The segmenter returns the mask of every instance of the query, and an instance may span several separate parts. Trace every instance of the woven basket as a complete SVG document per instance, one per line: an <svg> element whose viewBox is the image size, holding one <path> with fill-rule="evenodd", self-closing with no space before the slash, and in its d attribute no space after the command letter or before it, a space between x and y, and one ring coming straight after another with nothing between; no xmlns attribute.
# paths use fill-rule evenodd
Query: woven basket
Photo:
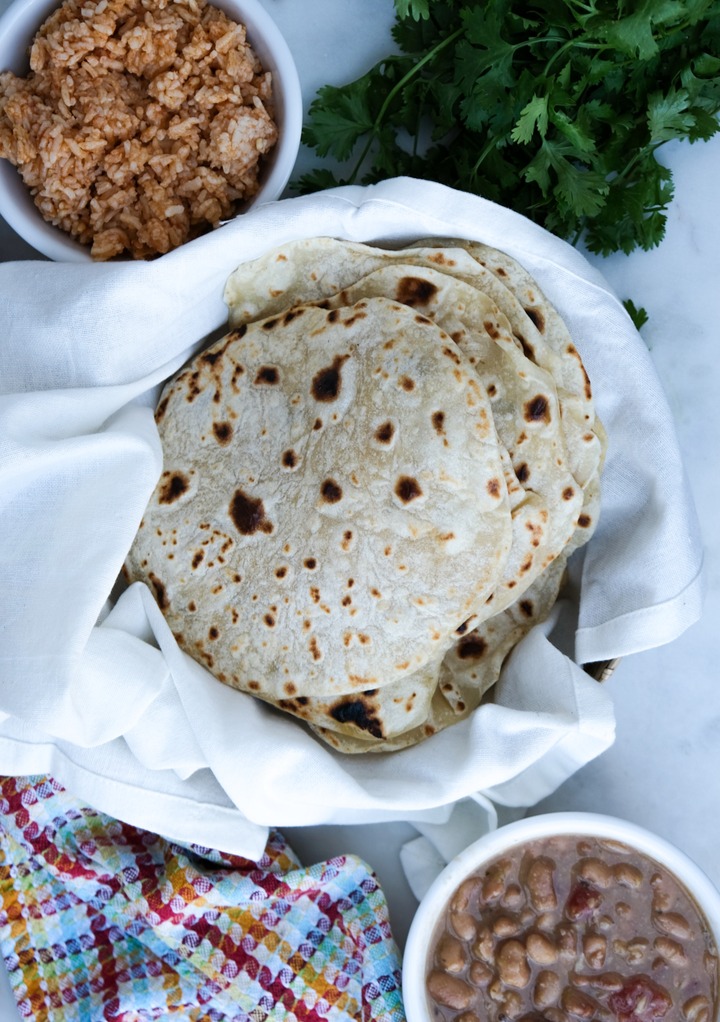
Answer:
<svg viewBox="0 0 720 1022"><path fill-rule="evenodd" d="M614 659L588 663L583 665L583 669L595 679L599 682L605 682L611 675L620 661L620 657Z"/></svg>

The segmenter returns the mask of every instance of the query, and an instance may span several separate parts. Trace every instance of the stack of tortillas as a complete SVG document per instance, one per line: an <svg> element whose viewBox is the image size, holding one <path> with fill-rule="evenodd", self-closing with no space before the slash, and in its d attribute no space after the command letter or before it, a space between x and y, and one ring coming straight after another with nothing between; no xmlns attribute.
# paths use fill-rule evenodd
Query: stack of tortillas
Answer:
<svg viewBox="0 0 720 1022"><path fill-rule="evenodd" d="M148 582L181 647L227 685L250 693L302 719L327 742L343 752L390 751L416 743L472 712L497 679L505 656L528 630L546 617L558 595L568 555L588 540L597 521L605 442L582 361L563 322L528 274L512 259L479 243L436 238L399 251L317 237L288 244L236 269L226 286L232 332L193 359L165 388L156 412L165 465L125 566L128 579Z"/></svg>

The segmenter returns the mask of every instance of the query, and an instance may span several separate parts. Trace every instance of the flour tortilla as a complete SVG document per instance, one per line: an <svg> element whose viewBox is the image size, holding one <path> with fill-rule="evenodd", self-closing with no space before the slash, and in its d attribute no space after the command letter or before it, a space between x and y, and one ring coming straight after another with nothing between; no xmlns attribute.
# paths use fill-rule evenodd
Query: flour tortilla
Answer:
<svg viewBox="0 0 720 1022"><path fill-rule="evenodd" d="M596 419L591 384L579 353L563 320L524 267L505 253L481 243L450 238L431 238L415 243L426 257L428 247L440 250L446 272L459 274L462 279L469 280L493 296L507 316L517 337L531 358L550 372L556 381L568 440L572 455L571 469L579 484L584 487L594 475L600 471L605 449L605 435ZM463 249L477 263L474 271L454 256L455 266L448 265L443 251L448 247Z"/></svg>
<svg viewBox="0 0 720 1022"><path fill-rule="evenodd" d="M476 623L512 604L564 549L575 531L584 502L583 491L569 470L569 458L555 384L549 374L527 358L513 338L509 322L489 297L475 287L432 268L394 261L362 278L325 302L329 308L340 308L367 297L381 296L406 304L433 321L450 335L474 368L490 399L494 422L501 445L507 450L512 468L505 474L511 501L513 528L512 549L492 602L486 605L476 618Z"/></svg>
<svg viewBox="0 0 720 1022"><path fill-rule="evenodd" d="M294 302L319 301L345 289L374 270L394 262L407 262L434 268L483 291L507 318L517 343L531 360L548 372L556 384L568 442L571 473L583 488L599 467L602 457L601 444L594 428L595 416L590 384L576 348L568 339L565 325L529 275L517 263L499 252L496 261L489 258L495 250L454 238L430 238L397 251L324 237L293 241L237 268L226 282L225 295L232 326L276 313ZM520 296L527 299L524 306Z"/></svg>
<svg viewBox="0 0 720 1022"><path fill-rule="evenodd" d="M127 560L126 574L149 583L181 647L211 670L219 680L277 704L311 696L369 692L421 670L447 650L456 629L482 606L496 588L511 548L512 524L501 451L487 398L472 366L446 333L408 307L383 298L370 298L334 311L305 305L239 328L193 360L164 390L156 415L164 452L164 469ZM388 727L380 715L378 728L386 735Z"/></svg>
<svg viewBox="0 0 720 1022"><path fill-rule="evenodd" d="M368 732L352 726L351 722L340 732L332 720L326 726L313 726L312 730L327 744L345 754L390 753L415 745L467 717L476 710L498 679L504 663L511 651L531 628L545 620L558 598L566 567L567 558L563 553L541 574L518 601L459 638L445 655L436 671L438 681L425 719L414 727L384 740L377 740ZM411 691L411 679L403 679L404 691ZM346 696L349 703L353 696Z"/></svg>

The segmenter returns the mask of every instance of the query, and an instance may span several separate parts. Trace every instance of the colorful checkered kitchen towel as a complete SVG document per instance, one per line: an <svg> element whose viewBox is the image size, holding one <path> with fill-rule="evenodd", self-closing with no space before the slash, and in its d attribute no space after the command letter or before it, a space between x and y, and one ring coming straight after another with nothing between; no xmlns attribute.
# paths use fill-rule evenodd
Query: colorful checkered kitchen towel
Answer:
<svg viewBox="0 0 720 1022"><path fill-rule="evenodd" d="M51 777L0 778L0 944L22 1018L43 1022L134 1022L171 1018L191 1022L344 1022L403 1022L399 957L390 929L385 896L369 867L354 855L343 856L303 869L279 832L272 832L265 853L257 863L195 846L182 846L120 822L81 804Z"/></svg>

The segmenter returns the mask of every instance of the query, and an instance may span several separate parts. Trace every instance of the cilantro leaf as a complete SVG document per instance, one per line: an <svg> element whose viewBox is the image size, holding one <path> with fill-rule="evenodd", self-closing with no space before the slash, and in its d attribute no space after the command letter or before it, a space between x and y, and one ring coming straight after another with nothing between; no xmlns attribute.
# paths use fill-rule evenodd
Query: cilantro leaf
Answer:
<svg viewBox="0 0 720 1022"><path fill-rule="evenodd" d="M430 13L429 6L430 0L395 0L395 5L397 13L400 18L412 17L416 20L427 19Z"/></svg>
<svg viewBox="0 0 720 1022"><path fill-rule="evenodd" d="M516 142L529 143L536 129L541 138L545 136L548 124L548 102L546 96L541 97L533 95L532 100L522 108L516 124L511 133L511 139Z"/></svg>
<svg viewBox="0 0 720 1022"><path fill-rule="evenodd" d="M624 300L622 304L629 315L638 331L649 322L649 316L644 307L636 307L632 300L628 298Z"/></svg>

